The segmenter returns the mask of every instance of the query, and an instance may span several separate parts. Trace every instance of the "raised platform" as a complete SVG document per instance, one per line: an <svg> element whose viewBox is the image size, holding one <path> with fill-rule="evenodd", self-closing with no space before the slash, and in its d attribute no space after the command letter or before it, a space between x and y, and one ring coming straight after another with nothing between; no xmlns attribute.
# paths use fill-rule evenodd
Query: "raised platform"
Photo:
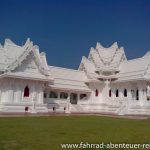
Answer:
<svg viewBox="0 0 150 150"><path fill-rule="evenodd" d="M50 112L52 113L38 113L34 114L30 113L0 113L0 117L37 117L44 116L42 117L47 116L47 117L56 116L93 116L108 117L117 118L132 119L142 120L145 119L150 119L150 115L128 115L120 116L112 114L100 113L89 113L91 112L87 113L89 112L85 113L72 113L68 114L64 113L60 113L52 112L54 113Z"/></svg>

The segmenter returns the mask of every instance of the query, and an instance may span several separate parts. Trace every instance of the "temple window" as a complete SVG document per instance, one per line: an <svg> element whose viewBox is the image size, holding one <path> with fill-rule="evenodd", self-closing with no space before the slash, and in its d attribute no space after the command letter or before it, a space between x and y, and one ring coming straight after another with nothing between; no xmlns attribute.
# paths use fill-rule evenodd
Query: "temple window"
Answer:
<svg viewBox="0 0 150 150"><path fill-rule="evenodd" d="M80 100L86 100L87 98L87 94L80 94Z"/></svg>
<svg viewBox="0 0 150 150"><path fill-rule="evenodd" d="M29 97L29 87L27 85L24 89L24 97Z"/></svg>
<svg viewBox="0 0 150 150"><path fill-rule="evenodd" d="M56 107L53 107L53 112L57 111L56 110Z"/></svg>
<svg viewBox="0 0 150 150"><path fill-rule="evenodd" d="M127 89L124 89L124 97L127 97Z"/></svg>
<svg viewBox="0 0 150 150"><path fill-rule="evenodd" d="M98 97L99 93L98 89L96 89L95 92L95 96Z"/></svg>
<svg viewBox="0 0 150 150"><path fill-rule="evenodd" d="M119 90L117 88L116 93L116 97L119 97Z"/></svg>
<svg viewBox="0 0 150 150"><path fill-rule="evenodd" d="M25 108L25 112L27 112L29 109L30 108L26 106Z"/></svg>
<svg viewBox="0 0 150 150"><path fill-rule="evenodd" d="M43 94L44 99L45 98L47 98L47 93L45 91Z"/></svg>
<svg viewBox="0 0 150 150"><path fill-rule="evenodd" d="M67 99L68 98L68 94L64 92L61 92L60 95L60 99Z"/></svg>
<svg viewBox="0 0 150 150"><path fill-rule="evenodd" d="M136 100L139 100L139 90L137 88L136 93Z"/></svg>
<svg viewBox="0 0 150 150"><path fill-rule="evenodd" d="M52 91L51 91L49 95L49 98L58 98L58 94L56 92Z"/></svg>
<svg viewBox="0 0 150 150"><path fill-rule="evenodd" d="M109 93L109 97L113 96L112 95L112 92L110 88Z"/></svg>

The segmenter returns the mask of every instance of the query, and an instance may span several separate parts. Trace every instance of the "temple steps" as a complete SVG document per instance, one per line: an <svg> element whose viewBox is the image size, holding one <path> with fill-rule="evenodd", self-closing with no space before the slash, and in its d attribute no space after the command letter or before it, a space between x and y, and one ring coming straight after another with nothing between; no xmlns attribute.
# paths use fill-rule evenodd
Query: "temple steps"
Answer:
<svg viewBox="0 0 150 150"><path fill-rule="evenodd" d="M66 109L66 104L60 104L62 105L58 104L54 103L55 104L48 104L47 107L47 111L49 112L53 112L64 113Z"/></svg>
<svg viewBox="0 0 150 150"><path fill-rule="evenodd" d="M118 114L116 113L119 107L117 106L110 105L106 104L75 104L77 105L72 105L71 108L71 112L75 112L80 113L80 112L83 113L97 113L112 114Z"/></svg>
<svg viewBox="0 0 150 150"><path fill-rule="evenodd" d="M126 113L127 115L131 115L129 114L134 115L150 115L150 106L133 106L129 107L127 112Z"/></svg>

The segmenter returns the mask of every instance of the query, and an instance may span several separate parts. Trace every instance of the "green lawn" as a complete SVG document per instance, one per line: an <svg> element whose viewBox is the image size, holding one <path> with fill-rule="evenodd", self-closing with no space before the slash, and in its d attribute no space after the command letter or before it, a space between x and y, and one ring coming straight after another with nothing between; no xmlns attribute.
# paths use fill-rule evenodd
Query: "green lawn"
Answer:
<svg viewBox="0 0 150 150"><path fill-rule="evenodd" d="M136 120L116 118L103 117L93 116L51 116L49 117L26 117L4 118L0 118L0 150L57 150L61 149L60 146L61 143L80 143L81 141L91 143L111 142L116 143L150 143L150 120Z"/></svg>

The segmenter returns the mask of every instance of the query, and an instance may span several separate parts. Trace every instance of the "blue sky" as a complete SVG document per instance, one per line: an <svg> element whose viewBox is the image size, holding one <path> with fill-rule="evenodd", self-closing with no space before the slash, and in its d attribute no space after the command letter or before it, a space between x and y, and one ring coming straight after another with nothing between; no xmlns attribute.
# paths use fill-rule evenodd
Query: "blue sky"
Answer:
<svg viewBox="0 0 150 150"><path fill-rule="evenodd" d="M47 55L47 58L49 65L72 68L77 69L80 63L81 59L83 55L87 56L91 46L95 47L97 41L99 41L102 45L106 47L110 46L114 42L118 42L119 46L124 46L127 58L130 59L143 56L150 48L150 0L4 0L6 1L0 0L0 41L3 45L5 38L11 38L15 43L20 44L24 43L29 36L34 43L34 44L39 45L41 51L45 51Z"/></svg>

